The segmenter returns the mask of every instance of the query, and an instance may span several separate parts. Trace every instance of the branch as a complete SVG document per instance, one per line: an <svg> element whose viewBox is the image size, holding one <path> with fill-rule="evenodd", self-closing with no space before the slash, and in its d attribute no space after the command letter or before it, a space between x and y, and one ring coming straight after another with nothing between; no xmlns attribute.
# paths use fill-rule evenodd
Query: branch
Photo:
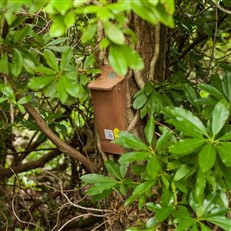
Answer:
<svg viewBox="0 0 231 231"><path fill-rule="evenodd" d="M67 144L58 137L48 126L42 117L31 104L27 103L23 104L23 105L30 116L33 118L40 129L59 149L62 152L74 158L80 162L91 172L97 172L97 169L95 165L86 157L81 153L72 147ZM23 97L23 95L19 93L17 92L19 92L14 83L10 77L8 77L8 79L15 93L17 100L18 100Z"/></svg>
<svg viewBox="0 0 231 231"><path fill-rule="evenodd" d="M59 149L55 149L47 154L43 155L40 159L16 166L13 166L9 168L1 169L0 170L0 174L1 178L5 178L5 177L9 178L10 177L16 173L26 172L27 171L32 170L36 168L40 168L44 167L45 164L56 157L61 154L60 150Z"/></svg>
<svg viewBox="0 0 231 231"><path fill-rule="evenodd" d="M231 15L231 11L224 8L220 5L214 0L212 0L212 1L219 10L223 11L223 12Z"/></svg>

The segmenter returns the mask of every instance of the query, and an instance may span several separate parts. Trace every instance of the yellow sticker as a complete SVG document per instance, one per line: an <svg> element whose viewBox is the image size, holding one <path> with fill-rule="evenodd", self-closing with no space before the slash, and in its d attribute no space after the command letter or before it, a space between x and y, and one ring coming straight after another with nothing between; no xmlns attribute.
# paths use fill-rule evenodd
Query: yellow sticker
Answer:
<svg viewBox="0 0 231 231"><path fill-rule="evenodd" d="M115 128L113 132L114 133L114 137L117 138L119 134L120 130L117 128Z"/></svg>

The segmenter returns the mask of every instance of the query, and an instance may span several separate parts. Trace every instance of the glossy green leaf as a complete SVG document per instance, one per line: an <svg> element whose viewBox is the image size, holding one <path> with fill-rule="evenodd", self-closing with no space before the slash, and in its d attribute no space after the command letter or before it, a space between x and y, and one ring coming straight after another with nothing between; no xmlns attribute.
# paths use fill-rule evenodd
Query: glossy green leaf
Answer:
<svg viewBox="0 0 231 231"><path fill-rule="evenodd" d="M146 170L148 174L151 178L155 178L157 175L161 170L161 165L157 157L155 156L153 156L148 160Z"/></svg>
<svg viewBox="0 0 231 231"><path fill-rule="evenodd" d="M156 209L155 218L158 223L159 223L167 219L173 211L174 210L174 206L172 205L170 205L168 206Z"/></svg>
<svg viewBox="0 0 231 231"><path fill-rule="evenodd" d="M211 85L203 83L199 83L201 84L198 84L198 87L203 90L207 92L216 98L220 100L224 99L224 97L222 93L216 88Z"/></svg>
<svg viewBox="0 0 231 231"><path fill-rule="evenodd" d="M205 144L201 150L199 154L199 165L203 173L207 172L210 168L211 169L215 163L216 159L216 151L213 145L209 144Z"/></svg>
<svg viewBox="0 0 231 231"><path fill-rule="evenodd" d="M72 1L70 0L66 0L64 1L53 1L52 3L52 7L56 9L57 11L63 15L65 15L66 11L67 11L72 8Z"/></svg>
<svg viewBox="0 0 231 231"><path fill-rule="evenodd" d="M43 74L47 76L53 75L53 77L56 73L53 69L46 67L41 64L39 65L34 67L34 71L39 74Z"/></svg>
<svg viewBox="0 0 231 231"><path fill-rule="evenodd" d="M68 49L65 50L62 54L60 64L60 68L62 71L67 69L68 71L68 66L69 66L71 61L73 57L73 52L71 48L69 46Z"/></svg>
<svg viewBox="0 0 231 231"><path fill-rule="evenodd" d="M185 123L186 122L188 126L190 126L194 131L206 136L208 135L207 132L207 131L204 125L199 118L194 115L193 114L193 113L187 110L180 107L167 107L164 111L166 114L171 116L179 122Z"/></svg>
<svg viewBox="0 0 231 231"><path fill-rule="evenodd" d="M32 97L33 96L27 95L29 96L25 96L21 98L18 102L18 104L25 104L31 101Z"/></svg>
<svg viewBox="0 0 231 231"><path fill-rule="evenodd" d="M74 11L70 11L66 13L64 17L64 21L63 19L64 22L67 27L68 28L69 28L74 25L74 24L76 20Z"/></svg>
<svg viewBox="0 0 231 231"><path fill-rule="evenodd" d="M231 167L231 143L229 142L220 142L222 143L218 143L220 144L216 146L216 148L222 161L226 166Z"/></svg>
<svg viewBox="0 0 231 231"><path fill-rule="evenodd" d="M199 148L205 141L204 139L194 138L190 138L188 139L183 139L174 144L169 147L169 151L174 154L183 155L187 155L193 152Z"/></svg>
<svg viewBox="0 0 231 231"><path fill-rule="evenodd" d="M63 35L66 31L67 28L64 22L63 23L63 18L61 16L57 16L53 19L52 24L50 28L50 35L53 37L59 37Z"/></svg>
<svg viewBox="0 0 231 231"><path fill-rule="evenodd" d="M229 108L227 102L225 100L221 100L223 101L218 102L215 107L212 113L212 133L214 137L221 129L222 129L226 122L229 116Z"/></svg>
<svg viewBox="0 0 231 231"><path fill-rule="evenodd" d="M150 190L153 185L154 185L155 181L151 180L152 181L146 181L142 183L139 184L134 190L131 197L128 198L125 202L125 206L127 206L137 199L137 196L138 198L140 194L141 195Z"/></svg>
<svg viewBox="0 0 231 231"><path fill-rule="evenodd" d="M186 176L191 172L192 168L192 167L186 164L182 164L184 165L181 165L179 169L177 170L174 176L173 180L176 181L180 180Z"/></svg>
<svg viewBox="0 0 231 231"><path fill-rule="evenodd" d="M148 150L148 146L136 136L131 133L130 133L126 131L121 131L117 139L112 142L118 144L126 148L130 148L139 149Z"/></svg>
<svg viewBox="0 0 231 231"><path fill-rule="evenodd" d="M201 231L211 231L213 230L209 228L209 227L202 223L200 223L200 225Z"/></svg>
<svg viewBox="0 0 231 231"><path fill-rule="evenodd" d="M123 43L124 45L125 39L123 32L114 24L109 21L105 21L103 24L106 36L110 39L113 43L122 45Z"/></svg>
<svg viewBox="0 0 231 231"><path fill-rule="evenodd" d="M168 12L167 12L165 7L166 3L164 1L164 4L159 4L154 8L153 9L153 14L156 14L156 16L160 22L161 22L167 26L171 28L175 27L174 26L174 21L172 16L173 15Z"/></svg>
<svg viewBox="0 0 231 231"><path fill-rule="evenodd" d="M143 193L143 195L139 196L138 202L138 206L139 210L141 210L145 204L146 202L146 197Z"/></svg>
<svg viewBox="0 0 231 231"><path fill-rule="evenodd" d="M46 87L50 84L55 80L55 76L41 76L43 77L39 77L31 78L28 83L28 87L35 90L40 90Z"/></svg>
<svg viewBox="0 0 231 231"><path fill-rule="evenodd" d="M124 46L124 51L127 55L127 62L129 67L135 70L140 70L144 69L144 63L142 59L136 51L128 46Z"/></svg>
<svg viewBox="0 0 231 231"><path fill-rule="evenodd" d="M148 98L144 92L141 92L143 93L136 96L134 101L133 103L133 107L134 109L138 109L142 108L145 104L147 102Z"/></svg>
<svg viewBox="0 0 231 231"><path fill-rule="evenodd" d="M113 44L111 44L109 52L109 61L113 68L119 75L124 76L126 75L128 68L127 55L124 51L124 46Z"/></svg>
<svg viewBox="0 0 231 231"><path fill-rule="evenodd" d="M66 103L66 102L68 98L68 94L65 87L63 77L61 78L57 81L56 89L57 91L57 95L60 100L63 104Z"/></svg>
<svg viewBox="0 0 231 231"><path fill-rule="evenodd" d="M148 121L146 126L145 127L144 131L146 139L149 145L151 145L153 141L155 130L155 125L154 127L155 122L154 117L150 117Z"/></svg>
<svg viewBox="0 0 231 231"><path fill-rule="evenodd" d="M83 43L85 43L91 40L92 40L95 35L97 29L97 25L95 23L93 24L89 24L85 30L83 32L81 39Z"/></svg>
<svg viewBox="0 0 231 231"><path fill-rule="evenodd" d="M161 136L157 141L156 146L156 151L160 151L162 149L168 148L167 142L170 138L172 136L172 132L170 130L166 130Z"/></svg>
<svg viewBox="0 0 231 231"><path fill-rule="evenodd" d="M92 174L87 174L80 177L80 179L86 183L94 184L99 183L108 182L106 181L111 181L114 179L112 178L107 176L99 175L101 174L90 173Z"/></svg>
<svg viewBox="0 0 231 231"><path fill-rule="evenodd" d="M195 194L197 198L199 198L203 199L203 196L204 190L206 186L206 174L205 174L199 169L198 168L197 175L196 183Z"/></svg>
<svg viewBox="0 0 231 231"><path fill-rule="evenodd" d="M80 94L80 85L75 81L71 80L67 78L65 77L67 76L63 76L61 81L62 81L63 86L67 93L73 97L77 98Z"/></svg>
<svg viewBox="0 0 231 231"><path fill-rule="evenodd" d="M231 141L231 131L228 132L224 134L224 135L219 138L219 140L224 141Z"/></svg>
<svg viewBox="0 0 231 231"><path fill-rule="evenodd" d="M176 210L174 210L173 216L174 216L176 221L178 224L176 230L177 231L192 230L190 229L189 229L196 221L191 215L188 211L188 209L184 206L178 206Z"/></svg>
<svg viewBox="0 0 231 231"><path fill-rule="evenodd" d="M231 220L229 218L222 216L216 216L212 217L206 218L206 220L224 229L225 230L231 230Z"/></svg>
<svg viewBox="0 0 231 231"><path fill-rule="evenodd" d="M14 40L15 42L19 42L24 39L28 34L29 36L29 34L32 30L31 26L29 25L24 26L21 30L17 31L14 35Z"/></svg>
<svg viewBox="0 0 231 231"><path fill-rule="evenodd" d="M222 89L228 101L231 101L231 73L229 72L225 74L222 78Z"/></svg>
<svg viewBox="0 0 231 231"><path fill-rule="evenodd" d="M0 73L2 73L8 75L9 71L9 67L8 58L7 54L3 54L0 59Z"/></svg>
<svg viewBox="0 0 231 231"><path fill-rule="evenodd" d="M114 180L109 180L111 181L106 181L102 183L98 183L94 185L89 189L87 193L92 196L95 195L100 194L104 192L106 190L112 189L116 184L117 186L117 182Z"/></svg>
<svg viewBox="0 0 231 231"><path fill-rule="evenodd" d="M168 119L166 122L173 125L176 129L177 130L181 132L184 136L189 137L193 137L202 139L203 137L203 135L197 131L199 130L197 129L195 129L194 125L190 122L187 120L185 120L183 119L179 121L175 119Z"/></svg>
<svg viewBox="0 0 231 231"><path fill-rule="evenodd" d="M52 68L57 71L59 69L58 64L56 57L52 51L47 49L45 49L43 54L46 61L48 65Z"/></svg>
<svg viewBox="0 0 231 231"><path fill-rule="evenodd" d="M157 24L159 21L153 6L150 5L150 7L146 7L142 1L132 1L131 4L132 10L138 15L142 18L152 23L153 24Z"/></svg>
<svg viewBox="0 0 231 231"><path fill-rule="evenodd" d="M20 51L18 49L14 48L13 53L13 55L12 64L10 64L10 68L11 72L13 75L13 76L18 77L21 72L22 72L23 62L23 58Z"/></svg>
<svg viewBox="0 0 231 231"><path fill-rule="evenodd" d="M119 167L116 163L110 160L109 160L105 162L105 166L108 172L113 176L118 179L122 180L122 178Z"/></svg>
<svg viewBox="0 0 231 231"><path fill-rule="evenodd" d="M150 159L151 158L151 154L148 152L142 151L144 152L135 151L137 152L129 152L122 155L119 160L119 163L130 163L136 161L146 161Z"/></svg>

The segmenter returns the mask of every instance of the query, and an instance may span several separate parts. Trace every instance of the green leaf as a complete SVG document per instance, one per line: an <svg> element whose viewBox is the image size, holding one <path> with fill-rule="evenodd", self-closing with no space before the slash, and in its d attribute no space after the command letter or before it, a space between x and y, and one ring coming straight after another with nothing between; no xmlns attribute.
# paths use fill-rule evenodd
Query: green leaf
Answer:
<svg viewBox="0 0 231 231"><path fill-rule="evenodd" d="M80 179L86 183L94 184L102 182L100 183L102 183L106 181L109 181L114 180L110 177L104 176L99 174L91 173L92 174L87 174L80 177Z"/></svg>
<svg viewBox="0 0 231 231"><path fill-rule="evenodd" d="M151 156L153 157L149 159L147 165L146 170L148 174L150 177L155 179L155 178L157 175L161 170L161 165L157 157L155 156Z"/></svg>
<svg viewBox="0 0 231 231"><path fill-rule="evenodd" d="M114 24L109 21L105 21L103 24L106 36L110 39L113 43L122 45L123 43L124 45L125 39L123 32Z"/></svg>
<svg viewBox="0 0 231 231"><path fill-rule="evenodd" d="M176 172L173 179L174 181L178 181L185 177L186 176L192 171L192 167L186 164L181 165L180 167Z"/></svg>
<svg viewBox="0 0 231 231"><path fill-rule="evenodd" d="M177 120L180 124L181 121L183 127L186 122L186 126L190 127L193 131L203 135L208 136L207 131L205 127L198 117L195 116L189 111L180 107L170 107L172 106L165 108L164 113L165 113L170 116Z"/></svg>
<svg viewBox="0 0 231 231"><path fill-rule="evenodd" d="M134 190L131 197L128 198L125 202L125 206L127 206L132 203L132 202L136 200L136 198L143 194L151 189L151 188L155 183L155 181L153 180L149 180L151 181L146 181L142 183L139 184Z"/></svg>
<svg viewBox="0 0 231 231"><path fill-rule="evenodd" d="M23 59L21 53L18 49L14 48L13 52L13 56L12 63L10 66L11 72L13 75L13 76L18 77L22 70L23 64Z"/></svg>
<svg viewBox="0 0 231 231"><path fill-rule="evenodd" d="M92 196L95 195L100 194L106 190L112 189L116 184L117 186L117 182L115 180L111 179L112 180L103 182L103 185L102 183L98 183L93 186L89 189L87 193Z"/></svg>
<svg viewBox="0 0 231 231"><path fill-rule="evenodd" d="M206 172L213 167L214 164L216 160L216 151L213 145L209 144L205 144L201 150L199 154L199 165L202 171L203 172L205 173Z"/></svg>
<svg viewBox="0 0 231 231"><path fill-rule="evenodd" d="M93 24L89 24L88 26L83 32L81 39L83 43L85 43L91 40L92 40L95 35L97 29L97 25L95 23Z"/></svg>
<svg viewBox="0 0 231 231"><path fill-rule="evenodd" d="M153 9L153 13L155 13L160 22L161 22L167 26L171 28L175 27L174 26L174 21L172 16L173 15L168 12L167 12L165 8L166 4L164 1L164 4L160 4L160 3L154 8Z"/></svg>
<svg viewBox="0 0 231 231"><path fill-rule="evenodd" d="M45 74L46 76L50 76L50 75L54 76L56 74L54 70L50 68L46 67L41 64L39 65L34 67L34 71L40 74Z"/></svg>
<svg viewBox="0 0 231 231"><path fill-rule="evenodd" d="M18 102L18 104L25 104L31 101L32 97L33 96L28 96L30 95L26 96L25 96L21 98Z"/></svg>
<svg viewBox="0 0 231 231"><path fill-rule="evenodd" d="M67 78L65 77L67 76L62 76L62 77L60 81L62 82L63 86L66 91L67 94L71 95L71 96L76 98L80 96L81 90L81 85L80 85L75 81L71 80Z"/></svg>
<svg viewBox="0 0 231 231"><path fill-rule="evenodd" d="M200 223L201 231L212 231L209 227L202 223Z"/></svg>
<svg viewBox="0 0 231 231"><path fill-rule="evenodd" d="M123 131L119 132L119 135L117 139L113 141L113 143L118 144L126 148L130 148L139 149L148 150L148 146L136 136L131 133L130 133L127 131Z"/></svg>
<svg viewBox="0 0 231 231"><path fill-rule="evenodd" d="M141 210L146 202L146 197L144 194L140 196L138 200L138 206L139 210Z"/></svg>
<svg viewBox="0 0 231 231"><path fill-rule="evenodd" d="M157 139L156 148L155 147L156 151L160 151L160 150L168 147L167 145L167 141L169 140L172 135L172 132L169 130L165 130L164 132L158 140Z"/></svg>
<svg viewBox="0 0 231 231"><path fill-rule="evenodd" d="M68 71L68 67L70 64L71 60L73 56L73 52L71 48L69 46L68 49L65 50L62 54L61 58L60 67L61 71L65 70L67 69Z"/></svg>
<svg viewBox="0 0 231 231"><path fill-rule="evenodd" d="M45 49L43 54L46 61L48 65L52 68L57 71L59 69L56 57L52 51L47 49Z"/></svg>
<svg viewBox="0 0 231 231"><path fill-rule="evenodd" d="M127 54L126 59L127 57L127 62L129 67L135 70L140 70L144 69L144 63L142 59L136 51L128 46L124 46L124 52Z"/></svg>
<svg viewBox="0 0 231 231"><path fill-rule="evenodd" d="M39 77L31 78L28 83L28 87L35 90L40 90L46 87L52 83L55 79L55 76L41 76L43 77Z"/></svg>
<svg viewBox="0 0 231 231"><path fill-rule="evenodd" d="M70 12L66 13L63 20L65 24L67 27L68 28L74 25L75 21L76 20L74 11L68 11Z"/></svg>
<svg viewBox="0 0 231 231"><path fill-rule="evenodd" d="M63 1L53 1L52 3L52 7L56 9L61 15L65 15L66 11L67 11L72 8L72 1L70 0L67 0Z"/></svg>
<svg viewBox="0 0 231 231"><path fill-rule="evenodd" d="M229 116L229 108L227 103L225 99L217 103L213 111L212 116L212 133L214 137L221 129L222 129L226 122Z"/></svg>
<svg viewBox="0 0 231 231"><path fill-rule="evenodd" d="M203 90L209 93L216 98L220 100L224 99L224 97L222 93L216 88L211 85L203 83L199 83L201 84L198 84L198 87Z"/></svg>
<svg viewBox="0 0 231 231"><path fill-rule="evenodd" d="M90 68L95 62L95 60L94 55L90 55L88 56L87 56L84 62L83 68L86 69Z"/></svg>
<svg viewBox="0 0 231 231"><path fill-rule="evenodd" d="M158 223L162 222L162 221L166 220L173 211L174 210L174 206L172 205L170 205L168 206L156 209L155 218Z"/></svg>
<svg viewBox="0 0 231 231"><path fill-rule="evenodd" d="M127 55L124 51L124 46L113 44L111 44L109 52L109 61L113 68L119 75L124 76L126 75L128 68L128 64L126 56Z"/></svg>
<svg viewBox="0 0 231 231"><path fill-rule="evenodd" d="M231 220L229 218L222 216L216 216L212 217L206 218L206 220L224 229L225 230L231 230Z"/></svg>
<svg viewBox="0 0 231 231"><path fill-rule="evenodd" d="M8 75L9 73L9 67L8 58L7 54L3 54L0 59L0 73L2 73Z"/></svg>
<svg viewBox="0 0 231 231"><path fill-rule="evenodd" d="M118 179L122 180L122 178L119 167L118 166L116 163L110 160L109 160L105 162L105 166L108 172L113 176Z"/></svg>
<svg viewBox="0 0 231 231"><path fill-rule="evenodd" d="M192 218L191 214L189 213L187 208L184 206L178 206L177 210L174 211L173 215L176 219L177 224L178 223L176 231L179 231L190 230L192 229L188 229L196 222L196 220Z"/></svg>
<svg viewBox="0 0 231 231"><path fill-rule="evenodd" d="M143 107L146 103L148 99L148 98L144 92L141 92L143 93L136 96L134 101L133 104L133 108L135 109L139 109Z"/></svg>
<svg viewBox="0 0 231 231"><path fill-rule="evenodd" d="M55 17L52 22L52 24L50 30L50 35L53 37L59 37L63 35L66 31L67 28L64 22L63 23L63 19L62 16L55 16Z"/></svg>
<svg viewBox="0 0 231 231"><path fill-rule="evenodd" d="M15 42L19 42L23 40L32 30L31 26L29 25L24 26L21 30L17 31L14 35L14 40Z"/></svg>
<svg viewBox="0 0 231 231"><path fill-rule="evenodd" d="M226 166L231 167L231 143L225 142L220 142L218 146L216 146L216 148L222 161Z"/></svg>
<svg viewBox="0 0 231 231"><path fill-rule="evenodd" d="M119 163L130 163L136 161L146 161L150 159L151 158L151 154L148 152L141 152L135 151L137 152L129 152L122 155L119 160Z"/></svg>
<svg viewBox="0 0 231 231"><path fill-rule="evenodd" d="M64 85L65 81L63 77L61 78L57 81L56 89L57 91L57 95L60 100L63 104L66 103L66 102L68 98L68 94L65 87L65 83Z"/></svg>
<svg viewBox="0 0 231 231"><path fill-rule="evenodd" d="M138 15L142 18L152 23L153 24L157 24L159 21L155 12L155 11L152 10L155 8L150 5L150 7L146 7L142 1L132 1L131 4L132 10Z"/></svg>
<svg viewBox="0 0 231 231"><path fill-rule="evenodd" d="M231 73L229 72L225 74L222 78L222 89L228 101L231 101Z"/></svg>
<svg viewBox="0 0 231 231"><path fill-rule="evenodd" d="M190 138L188 139L183 139L174 144L169 147L169 151L174 154L183 155L187 155L193 152L199 148L205 141L204 139L194 138Z"/></svg>
<svg viewBox="0 0 231 231"><path fill-rule="evenodd" d="M197 198L199 198L203 199L204 191L204 190L206 186L206 174L205 174L199 169L198 168L197 175L196 183L195 194Z"/></svg>
<svg viewBox="0 0 231 231"><path fill-rule="evenodd" d="M231 141L231 131L228 132L224 134L224 135L219 138L219 140L221 140L224 141L222 140L227 141Z"/></svg>
<svg viewBox="0 0 231 231"><path fill-rule="evenodd" d="M155 125L154 127L155 122L154 117L150 117L148 121L146 126L145 127L144 131L146 139L149 145L151 145L153 141L155 130Z"/></svg>

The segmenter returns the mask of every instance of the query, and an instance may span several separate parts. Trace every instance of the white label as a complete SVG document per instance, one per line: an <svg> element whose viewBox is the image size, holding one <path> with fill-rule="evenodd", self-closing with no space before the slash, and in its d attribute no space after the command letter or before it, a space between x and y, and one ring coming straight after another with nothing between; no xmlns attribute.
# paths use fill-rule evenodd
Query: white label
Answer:
<svg viewBox="0 0 231 231"><path fill-rule="evenodd" d="M114 140L114 136L113 131L108 129L104 129L105 138L110 140Z"/></svg>

